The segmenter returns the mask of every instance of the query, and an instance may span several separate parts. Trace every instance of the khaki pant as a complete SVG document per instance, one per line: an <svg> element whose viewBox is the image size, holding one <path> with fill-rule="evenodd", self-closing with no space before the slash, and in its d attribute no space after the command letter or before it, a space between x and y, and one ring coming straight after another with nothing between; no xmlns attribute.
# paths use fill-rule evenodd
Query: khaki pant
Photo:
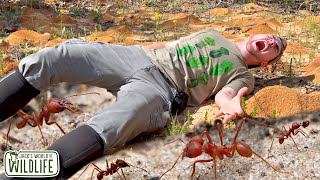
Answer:
<svg viewBox="0 0 320 180"><path fill-rule="evenodd" d="M31 85L40 90L44 90L55 84L62 82L85 84L93 85L98 87L105 88L117 95L117 101L113 104L101 112L93 116L87 123L90 126L101 136L105 144L105 153L112 152L113 148L124 144L141 133L156 130L164 127L170 118L169 114L169 110L176 91L165 79L163 75L159 70L149 59L140 46L123 46L100 43L91 43L78 40L71 40L57 46L43 49L38 52L23 59L19 65L19 70Z"/></svg>

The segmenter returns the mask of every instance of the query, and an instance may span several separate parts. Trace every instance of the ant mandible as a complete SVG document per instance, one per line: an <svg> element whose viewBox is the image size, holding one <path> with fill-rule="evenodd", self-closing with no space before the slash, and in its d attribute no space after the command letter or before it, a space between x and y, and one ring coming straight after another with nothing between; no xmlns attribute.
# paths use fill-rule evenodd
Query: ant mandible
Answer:
<svg viewBox="0 0 320 180"><path fill-rule="evenodd" d="M277 129L281 134L280 136L272 137L272 142L269 149L269 154L271 151L271 149L275 138L278 138L279 142L279 144L283 144L284 140L289 138L290 137L294 143L298 150L300 150L299 149L297 145L292 136L294 136L300 133L306 137L308 136L305 133L301 128L301 127L305 128L309 126L310 122L309 120L305 120L302 122L298 123L296 122L292 123L291 127L290 127L288 131L285 127L286 126L283 126L281 131L279 128L274 128Z"/></svg>
<svg viewBox="0 0 320 180"><path fill-rule="evenodd" d="M92 166L93 164L94 168L91 174L90 180L92 180L93 174L95 169L96 170L98 171L97 178L98 180L102 180L104 176L113 175L111 174L118 173L118 174L121 179L121 176L118 171L120 169L122 174L124 178L125 179L126 179L123 171L122 168L129 167L139 168L140 169L148 173L145 169L138 167L132 165L128 163L123 160L117 159L115 163L111 163L109 168L108 162L106 159L106 166L107 166L106 170L103 170L96 165L97 164L91 163L81 172L81 173L77 179L79 179L81 176L87 169L91 164Z"/></svg>
<svg viewBox="0 0 320 180"><path fill-rule="evenodd" d="M223 135L220 122L216 123L219 134L220 142L221 145L217 145L213 143L211 138L208 132L204 131L201 135L195 137L188 143L171 168L161 175L160 178L168 172L174 168L179 158L182 156L182 160L185 157L194 158L199 156L203 153L207 154L212 158L205 160L198 160L193 163L191 179L195 173L195 169L196 163L213 162L213 166L215 179L217 179L216 174L216 157L223 161L224 155L231 159L234 155L236 150L240 156L247 157L252 157L253 154L260 158L272 168L275 172L290 174L287 172L281 172L275 168L260 155L251 149L249 145L243 142L237 140L237 138L244 122L247 121L252 122L260 126L267 127L269 126L252 119L246 118L242 118L242 119L238 127L231 146L223 145ZM207 140L205 141L204 135ZM179 140L183 142L180 138Z"/></svg>
<svg viewBox="0 0 320 180"><path fill-rule="evenodd" d="M42 137L44 146L47 146L48 144L44 137L40 127L41 126L43 125L43 119L47 125L50 125L55 124L60 130L63 134L67 134L65 132L59 124L54 120L50 119L52 113L53 114L60 113L64 111L64 110L68 110L73 113L75 113L79 110L78 106L74 105L71 103L65 100L56 98L51 98L48 100L43 99L45 98L41 98L42 106L40 111L37 115L34 111L31 116L21 110L19 110L16 114L20 117L17 119L16 126L19 130L20 129L24 128L27 124L31 126L32 127L38 127ZM12 120L11 116L9 126L6 137L7 137L6 143L6 147L8 147L8 139L11 127ZM92 93L86 93L73 95L65 97L65 99L69 98L70 97L84 95L92 94L96 94L100 95L101 94L94 92L90 92Z"/></svg>

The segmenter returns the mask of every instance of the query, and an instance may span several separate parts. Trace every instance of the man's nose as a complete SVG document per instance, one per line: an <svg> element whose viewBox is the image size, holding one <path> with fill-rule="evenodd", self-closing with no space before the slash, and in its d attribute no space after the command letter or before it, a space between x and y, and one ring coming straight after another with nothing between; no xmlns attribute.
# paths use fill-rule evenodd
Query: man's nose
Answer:
<svg viewBox="0 0 320 180"><path fill-rule="evenodd" d="M271 38L268 40L269 46L274 47L276 44L275 40L272 38Z"/></svg>

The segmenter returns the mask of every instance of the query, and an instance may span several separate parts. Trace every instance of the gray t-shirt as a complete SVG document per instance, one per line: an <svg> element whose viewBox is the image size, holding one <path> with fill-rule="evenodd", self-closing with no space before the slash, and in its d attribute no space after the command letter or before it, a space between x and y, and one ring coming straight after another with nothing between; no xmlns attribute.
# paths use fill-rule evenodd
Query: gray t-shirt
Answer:
<svg viewBox="0 0 320 180"><path fill-rule="evenodd" d="M248 71L247 65L246 65L238 47L235 43L231 42L218 32L213 29L209 29L184 37L164 48L158 49L151 49L143 48L154 64L155 64L174 82L177 87L179 92L184 92L189 95L188 106L200 105L204 101L219 92L224 87L230 87L237 91L243 87L248 87L250 93L253 89L254 85L254 77Z"/></svg>

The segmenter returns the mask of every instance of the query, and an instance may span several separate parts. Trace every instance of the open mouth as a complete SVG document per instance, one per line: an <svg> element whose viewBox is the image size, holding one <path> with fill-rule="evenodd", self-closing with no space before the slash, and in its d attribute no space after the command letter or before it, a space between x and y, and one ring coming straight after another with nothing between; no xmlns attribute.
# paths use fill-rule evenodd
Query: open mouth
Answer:
<svg viewBox="0 0 320 180"><path fill-rule="evenodd" d="M258 51L262 51L265 47L265 43L262 41L258 41L257 43L256 41L256 46Z"/></svg>

